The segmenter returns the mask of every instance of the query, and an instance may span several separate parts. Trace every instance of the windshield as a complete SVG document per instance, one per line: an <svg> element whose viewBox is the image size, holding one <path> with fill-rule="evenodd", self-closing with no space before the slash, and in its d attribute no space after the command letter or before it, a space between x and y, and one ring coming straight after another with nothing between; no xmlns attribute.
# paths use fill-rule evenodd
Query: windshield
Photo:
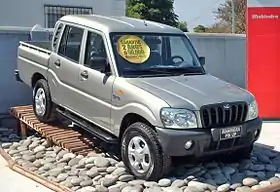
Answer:
<svg viewBox="0 0 280 192"><path fill-rule="evenodd" d="M197 56L190 42L186 36L182 34L167 34L135 33L128 34L126 33L111 33L110 36L112 43L118 71L119 75L125 77L134 77L174 75L185 75L204 74L205 72L203 68L200 64Z"/></svg>

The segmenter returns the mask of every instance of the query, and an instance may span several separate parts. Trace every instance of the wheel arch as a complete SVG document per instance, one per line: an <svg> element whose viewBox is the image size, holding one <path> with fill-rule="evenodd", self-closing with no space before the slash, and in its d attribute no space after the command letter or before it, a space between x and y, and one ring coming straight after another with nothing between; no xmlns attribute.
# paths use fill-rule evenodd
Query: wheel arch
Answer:
<svg viewBox="0 0 280 192"><path fill-rule="evenodd" d="M155 128L149 120L148 120L144 117L138 114L134 113L131 112L131 113L126 114L123 118L121 122L119 134L119 138L122 138L122 136L126 129L132 124L137 122L141 122L146 124L155 130Z"/></svg>
<svg viewBox="0 0 280 192"><path fill-rule="evenodd" d="M36 72L37 73L34 73L31 79L31 84L32 88L33 88L38 80L42 79L46 80L46 78L44 77L45 76L40 73Z"/></svg>

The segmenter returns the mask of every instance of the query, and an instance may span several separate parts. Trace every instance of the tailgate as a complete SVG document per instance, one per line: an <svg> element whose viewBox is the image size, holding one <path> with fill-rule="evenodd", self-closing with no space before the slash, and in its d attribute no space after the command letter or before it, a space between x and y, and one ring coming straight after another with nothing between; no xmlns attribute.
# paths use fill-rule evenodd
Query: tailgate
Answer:
<svg viewBox="0 0 280 192"><path fill-rule="evenodd" d="M47 76L47 72L49 60L51 53L51 51L38 45L32 45L31 43L21 42L18 48L17 66L17 70L19 74L19 79L21 80L30 86L32 85L32 78L35 73L38 73L42 75L46 78Z"/></svg>

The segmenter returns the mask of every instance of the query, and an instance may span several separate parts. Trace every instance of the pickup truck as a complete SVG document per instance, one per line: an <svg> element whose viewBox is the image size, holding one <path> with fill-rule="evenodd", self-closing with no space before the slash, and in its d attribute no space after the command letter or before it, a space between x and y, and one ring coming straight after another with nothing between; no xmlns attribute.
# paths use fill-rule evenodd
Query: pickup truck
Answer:
<svg viewBox="0 0 280 192"><path fill-rule="evenodd" d="M248 158L251 153L254 143L260 136L262 125L262 121L258 114L258 107L254 96L248 91L233 85L209 74L205 70L205 57L199 56L193 46L188 36L179 29L163 24L150 21L124 17L92 15L67 15L59 19L55 25L52 42L20 42L18 49L17 68L15 72L16 79L30 86L33 90L33 100L34 112L40 121L46 123L52 123L57 119L57 115L62 115L82 129L88 130L94 136L119 147L122 160L129 171L139 179L156 180L168 173L172 164L173 157L183 157L196 158L211 155L236 155L240 158Z"/></svg>

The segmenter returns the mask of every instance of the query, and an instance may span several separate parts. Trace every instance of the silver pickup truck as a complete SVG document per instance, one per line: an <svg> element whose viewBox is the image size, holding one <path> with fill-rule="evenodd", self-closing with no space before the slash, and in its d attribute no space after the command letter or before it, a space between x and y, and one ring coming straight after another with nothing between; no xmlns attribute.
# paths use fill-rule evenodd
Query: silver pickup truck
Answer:
<svg viewBox="0 0 280 192"><path fill-rule="evenodd" d="M18 49L18 57L16 79L32 87L34 112L41 122L50 123L56 120L58 114L62 115L70 120L82 129L85 129L96 137L113 144L119 144L122 158L128 170L138 178L149 180L155 180L167 173L172 163L172 157L184 156L197 157L212 155L232 155L237 154L241 158L246 158L250 155L254 143L261 133L262 121L258 116L258 110L256 101L253 95L247 91L223 81L206 73L204 68L205 58L198 56L187 35L177 28L154 22L123 17L108 17L95 15L83 16L68 15L61 18L56 24L51 42L20 42Z"/></svg>

